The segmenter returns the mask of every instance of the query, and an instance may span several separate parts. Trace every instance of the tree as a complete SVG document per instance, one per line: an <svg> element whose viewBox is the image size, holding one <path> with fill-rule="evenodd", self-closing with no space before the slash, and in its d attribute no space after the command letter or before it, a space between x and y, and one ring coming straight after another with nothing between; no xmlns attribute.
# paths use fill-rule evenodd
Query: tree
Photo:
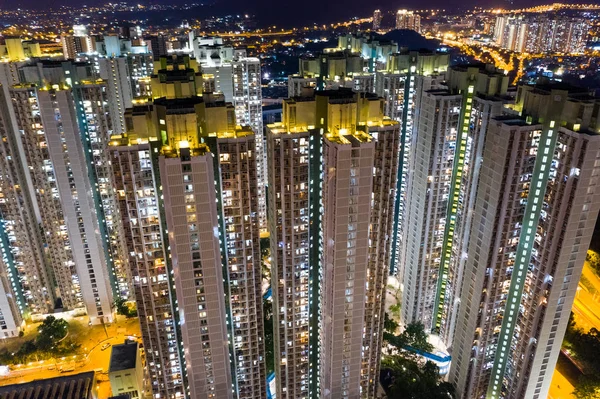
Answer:
<svg viewBox="0 0 600 399"><path fill-rule="evenodd" d="M405 342L405 346L409 346L417 350L425 352L430 352L435 348L428 341L428 336L425 332L424 325L419 321L407 324L406 328L400 336L402 341Z"/></svg>
<svg viewBox="0 0 600 399"><path fill-rule="evenodd" d="M596 252L592 250L588 250L586 256L586 261L588 261L592 269L595 273L595 274L600 275L600 255Z"/></svg>
<svg viewBox="0 0 600 399"><path fill-rule="evenodd" d="M600 368L600 331L594 328L591 329L586 333L576 327L573 318L572 312L565 336L565 341L567 345L572 352L572 355L584 369L584 373L575 385L575 391L574 393L577 398L588 399L600 399Z"/></svg>
<svg viewBox="0 0 600 399"><path fill-rule="evenodd" d="M381 370L381 383L389 399L443 399L454 398L455 391L452 385L441 381L438 367L433 363L429 361L421 365L415 360L406 358L401 355L389 356L382 360Z"/></svg>
<svg viewBox="0 0 600 399"><path fill-rule="evenodd" d="M406 326L405 330L399 335L395 335L385 330L383 334L383 339L391 346L402 353L404 357L412 360L416 360L418 356L417 351L431 353L434 348L427 340L428 337L424 330L424 325L420 322L413 322Z"/></svg>
<svg viewBox="0 0 600 399"><path fill-rule="evenodd" d="M118 314L120 315L127 316L129 313L129 309L124 298L118 296L115 300L114 305Z"/></svg>
<svg viewBox="0 0 600 399"><path fill-rule="evenodd" d="M397 322L389 317L389 313L385 312L384 317L384 330L389 333L394 334L398 327L399 326Z"/></svg>
<svg viewBox="0 0 600 399"><path fill-rule="evenodd" d="M40 350L47 351L53 350L60 341L65 338L68 332L68 322L63 319L58 319L53 316L48 316L38 328L38 336L36 337L35 344Z"/></svg>
<svg viewBox="0 0 600 399"><path fill-rule="evenodd" d="M263 301L264 323L265 351L265 362L267 374L268 376L274 369L274 365L275 361L274 356L274 348L273 325L273 321L272 302L268 300Z"/></svg>
<svg viewBox="0 0 600 399"><path fill-rule="evenodd" d="M582 375L579 379L575 387L574 394L576 398L581 399L600 399L600 379L596 376L592 376Z"/></svg>
<svg viewBox="0 0 600 399"><path fill-rule="evenodd" d="M389 309L392 315L398 319L400 319L401 314L400 305L401 304L397 303L390 306Z"/></svg>
<svg viewBox="0 0 600 399"><path fill-rule="evenodd" d="M127 303L125 299L121 297L119 297L115 299L114 306L117 310L117 314L125 316L129 318L137 317L137 309L134 307L130 307Z"/></svg>

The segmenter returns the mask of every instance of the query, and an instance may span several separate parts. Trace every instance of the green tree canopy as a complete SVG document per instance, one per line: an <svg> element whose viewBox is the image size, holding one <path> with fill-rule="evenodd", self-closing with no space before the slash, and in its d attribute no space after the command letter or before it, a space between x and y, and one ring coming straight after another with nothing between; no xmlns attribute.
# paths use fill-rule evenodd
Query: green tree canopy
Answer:
<svg viewBox="0 0 600 399"><path fill-rule="evenodd" d="M429 361L421 365L416 361L412 359L406 358L400 355L386 357L382 361L381 370L381 382L389 399L445 399L454 398L455 392L454 388L451 384L441 381L438 367L433 363Z"/></svg>
<svg viewBox="0 0 600 399"><path fill-rule="evenodd" d="M66 337L68 330L68 322L63 319L58 319L53 316L48 316L38 328L38 335L36 338L36 345L40 350L47 351L54 349L59 341Z"/></svg>

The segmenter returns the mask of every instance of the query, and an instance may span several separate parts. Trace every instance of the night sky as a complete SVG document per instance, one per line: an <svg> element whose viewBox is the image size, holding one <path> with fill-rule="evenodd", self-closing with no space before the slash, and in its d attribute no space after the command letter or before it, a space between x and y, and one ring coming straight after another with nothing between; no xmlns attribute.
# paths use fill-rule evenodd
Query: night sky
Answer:
<svg viewBox="0 0 600 399"><path fill-rule="evenodd" d="M301 26L314 22L327 22L343 20L353 16L358 16L362 17L371 15L374 9L379 8L383 11L401 8L417 9L428 8L463 9L476 5L488 7L500 7L512 8L507 0L387 0L204 0L206 2L213 2L214 6L204 8L200 15L189 15L193 17L202 18L214 15L224 15L228 13L254 13L261 24L271 23L283 26ZM30 8L46 8L57 7L61 5L104 4L111 0L0 0L0 7L13 8L17 7ZM542 4L551 4L553 0L514 0L514 8ZM199 2L203 0L140 0L141 4L154 4L159 3L170 4ZM600 0L588 0L582 2L600 4ZM135 4L135 0L129 0L129 4Z"/></svg>

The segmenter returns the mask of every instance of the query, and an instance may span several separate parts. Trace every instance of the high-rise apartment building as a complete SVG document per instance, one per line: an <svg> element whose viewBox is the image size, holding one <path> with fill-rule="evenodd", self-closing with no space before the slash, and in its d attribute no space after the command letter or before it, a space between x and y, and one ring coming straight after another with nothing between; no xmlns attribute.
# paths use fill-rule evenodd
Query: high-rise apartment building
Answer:
<svg viewBox="0 0 600 399"><path fill-rule="evenodd" d="M416 31L417 33L421 33L421 16L412 11L406 10L407 9L402 9L397 11L396 16L396 22L395 29L404 29Z"/></svg>
<svg viewBox="0 0 600 399"><path fill-rule="evenodd" d="M0 44L0 59L12 62L18 61L22 61L27 59L41 56L40 43L33 41L25 41L19 38L4 38L4 44Z"/></svg>
<svg viewBox="0 0 600 399"><path fill-rule="evenodd" d="M204 91L222 93L226 101L233 103L237 124L244 126L251 126L259 138L263 136L261 76L260 60L255 57L249 57L245 49L235 49L230 45L223 44L223 38L215 37L196 37L194 30L190 34L190 47L202 71L204 84ZM257 159L262 160L257 164L259 181L263 182L259 186L259 218L262 232L266 232L266 211L265 188L267 184L266 169L266 152L264 139L257 139L256 143L258 152Z"/></svg>
<svg viewBox="0 0 600 399"><path fill-rule="evenodd" d="M124 118L125 110L132 107L133 94L131 84L131 75L127 61L127 57L99 58L96 61L100 78L106 82L108 98L109 98L109 112L111 117L113 130L114 134L121 134L125 132L125 120Z"/></svg>
<svg viewBox="0 0 600 399"><path fill-rule="evenodd" d="M490 120L483 144L481 164L474 201L472 223L467 226L469 239L464 254L464 281L454 343L450 379L456 386L460 398L546 398L567 325L579 279L600 206L599 178L600 174L600 137L596 125L597 105L586 93L559 86L540 85L519 87L515 109L519 115L500 116Z"/></svg>
<svg viewBox="0 0 600 399"><path fill-rule="evenodd" d="M512 15L511 14L497 16L494 31L494 40L499 47L518 52L541 53L549 52L572 53L580 53L584 50L590 25L590 21L584 18L574 18L558 15L547 15L536 13L537 14Z"/></svg>
<svg viewBox="0 0 600 399"><path fill-rule="evenodd" d="M406 216L406 194L408 186L411 140L412 142L414 120L419 114L421 99L424 93L429 90L441 88L445 78L445 72L448 68L449 58L448 54L434 53L425 51L415 52L405 51L389 55L385 69L376 72L376 92L378 96L384 99L384 115L400 123L400 157L398 173L397 194L394 215L394 232L392 240L392 257L390 265L390 273L394 275L402 274L400 256L402 245L403 230Z"/></svg>
<svg viewBox="0 0 600 399"><path fill-rule="evenodd" d="M61 35L60 39L63 50L63 58L66 60L76 59L79 54L93 54L96 50L96 41L94 36L89 36L87 28L83 25L73 25L73 35L63 34Z"/></svg>
<svg viewBox="0 0 600 399"><path fill-rule="evenodd" d="M23 172L31 183L25 195L29 195L39 217L38 223L44 233L45 253L57 284L55 296L60 298L63 308L71 309L85 306L91 322L112 321L113 294L111 284L113 277L107 264L107 252L103 243L105 238L100 228L95 195L97 191L89 177L93 173L87 160L89 144L82 134L78 123L73 93L68 89L48 89L30 84L10 89L18 128L22 133L18 139L23 162ZM95 88L88 89L82 88L92 98Z"/></svg>
<svg viewBox="0 0 600 399"><path fill-rule="evenodd" d="M377 30L381 28L382 16L381 10L378 9L374 11L373 18L373 30Z"/></svg>
<svg viewBox="0 0 600 399"><path fill-rule="evenodd" d="M8 88L16 84L20 83L19 70L22 66L26 65L28 63L25 61L21 61L17 62L0 62L0 84L2 85L2 89L8 94Z"/></svg>
<svg viewBox="0 0 600 399"><path fill-rule="evenodd" d="M125 110L131 107L134 99L144 101L151 97L150 80L153 73L153 59L152 54L148 52L148 47L132 41L113 36L104 36L96 42L97 46L93 54L77 53L71 57L83 62L92 64L94 69L91 73L95 79L102 79L107 87L107 98L110 116L113 123L113 133L120 134L125 132L124 118Z"/></svg>
<svg viewBox="0 0 600 399"><path fill-rule="evenodd" d="M120 216L114 197L114 187L109 157L106 151L111 135L114 131L113 124L118 117L114 112L113 103L118 103L119 99L111 89L111 84L105 80L99 79L94 65L88 62L80 62L66 61L62 62L42 61L35 64L26 65L20 68L21 79L28 84L35 84L39 87L54 87L58 85L71 92L77 122L87 164L88 172L97 219L110 277L111 285L114 291L124 298L130 297L131 292L129 266L122 261L127 250L120 235Z"/></svg>
<svg viewBox="0 0 600 399"><path fill-rule="evenodd" d="M358 54L354 54L348 50L335 51L327 52L314 57L304 57L299 59L299 74L288 76L288 95L291 97L299 96L307 88L323 90L323 89L332 90L343 88L349 88L359 92L372 93L374 90L374 77L372 73L363 72L367 66L367 62Z"/></svg>
<svg viewBox="0 0 600 399"><path fill-rule="evenodd" d="M266 393L261 282L260 229L258 217L258 190L256 136L250 128L236 125L234 106L215 94L195 95L203 83L192 78L197 74L190 68L189 59L178 57L163 61L161 92L176 93L173 97L156 98L151 104L133 107L126 115L127 134L113 137L111 151L127 241L131 249L130 260L153 393L161 397L218 398L263 398Z"/></svg>
<svg viewBox="0 0 600 399"><path fill-rule="evenodd" d="M155 60L161 57L168 55L167 46L167 40L165 36L161 34L156 35L144 37L144 41L150 50Z"/></svg>
<svg viewBox="0 0 600 399"><path fill-rule="evenodd" d="M327 89L350 88L358 92L371 93L375 92L375 74L377 70L384 69L389 55L398 51L398 45L394 42L381 39L371 35L358 34L360 35L346 35L338 37L338 47L325 49L323 53L313 56L299 58L299 73L288 77L288 97L301 96L308 89Z"/></svg>
<svg viewBox="0 0 600 399"><path fill-rule="evenodd" d="M92 323L113 321L113 295L130 296L130 280L127 265L120 262L127 251L119 233L121 217L116 206L112 171L107 149L112 127L106 82L96 77L92 64L85 63L44 61L39 63L16 65L20 83L16 83L9 75L2 78L7 82L4 120L6 139L4 148L9 159L2 169L8 201L2 213L5 224L4 234L11 243L4 255L19 271L19 278L14 281L22 293L23 305L21 309L34 318L55 309L72 309L85 308Z"/></svg>
<svg viewBox="0 0 600 399"><path fill-rule="evenodd" d="M326 52L337 51L348 51L353 54L358 54L365 60L368 73L374 73L378 70L385 68L386 63L390 54L395 54L398 50L398 45L396 42L384 39L382 36L371 34L352 34L342 35L338 37L338 45L336 49L326 49Z"/></svg>
<svg viewBox="0 0 600 399"><path fill-rule="evenodd" d="M399 130L398 123L383 117L380 99L373 95L357 94L348 89L317 91L314 97L289 99L284 102L282 122L267 126L269 156L269 205L272 266L272 282L274 301L275 360L277 380L277 398L329 397L334 398L374 397L378 381L384 305L383 301L389 260L389 240L391 236L397 171Z"/></svg>
<svg viewBox="0 0 600 399"><path fill-rule="evenodd" d="M400 264L403 269L402 280L404 285L402 315L403 323L408 323L418 320L423 322L427 330L439 335L443 342L449 345L452 341L457 309L459 305L458 296L461 291L462 272L464 260L465 225L470 223L472 203L471 193L475 188L473 181L477 178L477 163L480 158L482 139L490 119L501 113L509 78L488 65L451 67L447 73L447 89L430 90L422 94L411 145L409 180L406 195L406 209L400 249Z"/></svg>
<svg viewBox="0 0 600 399"><path fill-rule="evenodd" d="M18 148L19 143L15 134L14 115L10 101L4 91L0 91L0 132L1 136L0 183L0 190L3 200L0 204L0 214L2 218L0 229L0 242L2 277L2 299L0 303L0 312L2 316L0 323L0 333L4 338L17 336L23 320L23 314L28 310L34 313L47 313L54 308L55 296L49 272L45 267L43 245L43 238L38 227L35 211L26 191L28 186L21 164L21 154Z"/></svg>
<svg viewBox="0 0 600 399"><path fill-rule="evenodd" d="M96 47L95 49L98 55L104 56L112 58L128 54L151 54L151 50L147 43L138 38L133 39L120 37L115 35L105 35L96 39Z"/></svg>

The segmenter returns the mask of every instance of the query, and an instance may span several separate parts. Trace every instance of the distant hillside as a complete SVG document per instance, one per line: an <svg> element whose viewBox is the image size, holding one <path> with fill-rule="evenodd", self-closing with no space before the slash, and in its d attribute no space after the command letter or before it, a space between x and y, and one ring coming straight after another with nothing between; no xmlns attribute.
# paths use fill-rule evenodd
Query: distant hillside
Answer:
<svg viewBox="0 0 600 399"><path fill-rule="evenodd" d="M406 47L410 50L421 50L419 49L436 50L440 45L440 41L433 39L427 39L416 32L411 30L406 30L394 30L387 33L383 36L385 39L392 40L398 43L399 47Z"/></svg>

